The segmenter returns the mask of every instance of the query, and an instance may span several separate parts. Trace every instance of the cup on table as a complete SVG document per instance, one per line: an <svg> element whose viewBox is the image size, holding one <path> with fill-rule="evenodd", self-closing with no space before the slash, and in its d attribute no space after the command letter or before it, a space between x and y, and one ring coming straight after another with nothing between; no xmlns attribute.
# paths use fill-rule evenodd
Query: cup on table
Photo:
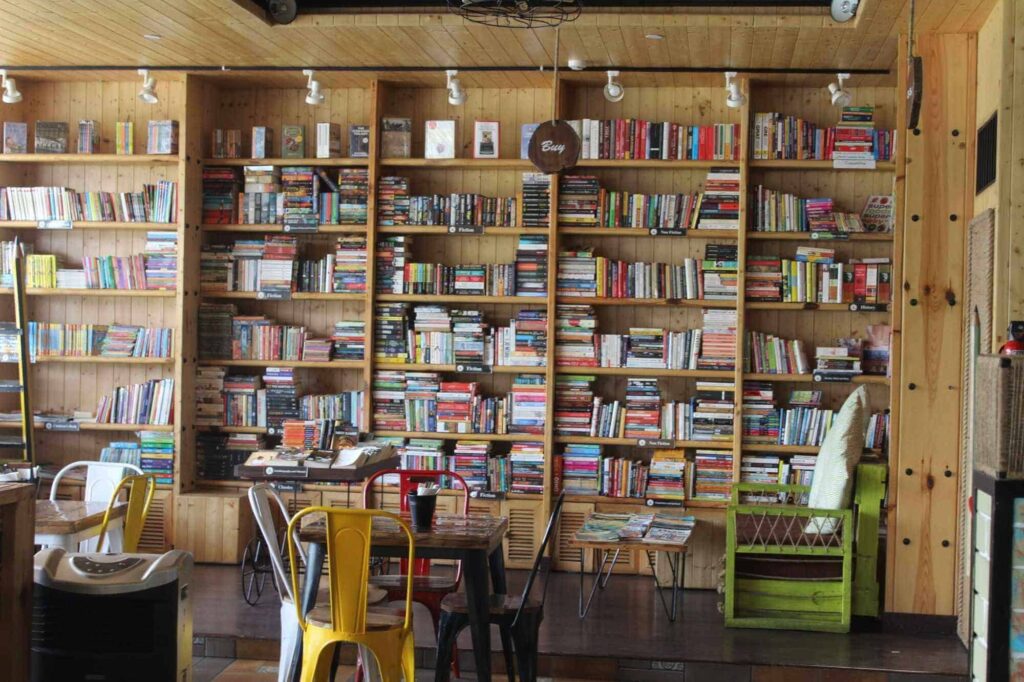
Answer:
<svg viewBox="0 0 1024 682"><path fill-rule="evenodd" d="M419 532L429 532L431 529L436 508L437 496L436 492L421 494L416 491L408 491L408 505L411 518L412 529Z"/></svg>

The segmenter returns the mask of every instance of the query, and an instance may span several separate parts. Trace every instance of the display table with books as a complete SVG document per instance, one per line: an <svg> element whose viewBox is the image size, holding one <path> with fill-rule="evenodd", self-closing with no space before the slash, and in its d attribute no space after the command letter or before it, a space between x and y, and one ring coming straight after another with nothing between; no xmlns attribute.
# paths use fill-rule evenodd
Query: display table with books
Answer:
<svg viewBox="0 0 1024 682"><path fill-rule="evenodd" d="M587 615L598 591L606 587L621 552L632 550L641 552L647 557L661 603L671 623L677 616L680 593L685 577L685 561L689 539L696 525L695 517L662 513L643 514L594 512L589 515L575 535L571 545L580 550L578 615L582 619ZM666 554L671 580L671 596L667 602L656 568L656 555L659 551ZM593 565L597 567L588 597L585 588L586 562L584 553L588 551L592 553Z"/></svg>
<svg viewBox="0 0 1024 682"><path fill-rule="evenodd" d="M250 455L245 463L235 467L235 473L238 478L256 481L294 481L314 483L351 482L364 480L379 471L398 467L400 459L391 444L369 441L331 450L280 448L269 450L257 450Z"/></svg>

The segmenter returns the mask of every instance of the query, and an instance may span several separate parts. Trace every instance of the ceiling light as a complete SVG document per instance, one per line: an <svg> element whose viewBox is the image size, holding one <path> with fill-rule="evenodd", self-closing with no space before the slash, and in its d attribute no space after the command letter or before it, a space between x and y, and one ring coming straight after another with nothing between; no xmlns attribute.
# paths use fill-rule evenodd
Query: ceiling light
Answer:
<svg viewBox="0 0 1024 682"><path fill-rule="evenodd" d="M446 70L446 88L448 92L448 104L455 106L460 106L466 103L467 98L467 94L462 87L461 83L457 77L458 70Z"/></svg>
<svg viewBox="0 0 1024 682"><path fill-rule="evenodd" d="M726 84L726 88L728 92L726 103L729 108L741 108L746 102L746 97L742 94L739 82L736 80L737 72L731 71L725 73Z"/></svg>
<svg viewBox="0 0 1024 682"><path fill-rule="evenodd" d="M570 58L567 64L570 70L577 71L583 71L586 67L586 62L584 59L574 58Z"/></svg>
<svg viewBox="0 0 1024 682"><path fill-rule="evenodd" d="M855 16L860 0L832 0L830 9L830 13L833 20L840 23L849 21Z"/></svg>
<svg viewBox="0 0 1024 682"><path fill-rule="evenodd" d="M622 84L615 80L619 76L620 72L616 70L609 70L607 73L608 81L603 90L605 98L611 102L620 102L624 97L624 88Z"/></svg>
<svg viewBox="0 0 1024 682"><path fill-rule="evenodd" d="M325 97L321 91L321 86L319 81L314 78L315 74L314 70L310 69L304 69L303 74L307 76L307 94L305 98L305 102L310 105L318 105L324 103Z"/></svg>
<svg viewBox="0 0 1024 682"><path fill-rule="evenodd" d="M157 41L163 37L161 35L153 33L147 33L142 35L146 40Z"/></svg>
<svg viewBox="0 0 1024 682"><path fill-rule="evenodd" d="M3 88L2 101L6 104L14 104L22 101L22 95L18 89L14 78L7 75L7 70L0 70L0 80L2 80Z"/></svg>
<svg viewBox="0 0 1024 682"><path fill-rule="evenodd" d="M831 101L833 106L844 107L849 106L852 101L852 94L843 88L844 81L850 78L850 73L837 73L837 82L829 83L828 89L831 94Z"/></svg>
<svg viewBox="0 0 1024 682"><path fill-rule="evenodd" d="M138 94L138 98L143 102L150 104L155 104L159 102L158 96L155 92L155 79L150 74L148 69L139 69L138 72L143 78L143 85Z"/></svg>
<svg viewBox="0 0 1024 682"><path fill-rule="evenodd" d="M645 35L646 39L654 41L660 41L664 39L664 35L657 33L649 33Z"/></svg>

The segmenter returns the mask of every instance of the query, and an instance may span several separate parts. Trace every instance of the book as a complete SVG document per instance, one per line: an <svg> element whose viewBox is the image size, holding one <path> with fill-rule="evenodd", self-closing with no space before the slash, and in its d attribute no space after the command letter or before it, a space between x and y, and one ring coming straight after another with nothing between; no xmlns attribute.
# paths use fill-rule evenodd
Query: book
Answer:
<svg viewBox="0 0 1024 682"><path fill-rule="evenodd" d="M427 120L425 126L424 158L431 159L446 159L455 158L455 120Z"/></svg>
<svg viewBox="0 0 1024 682"><path fill-rule="evenodd" d="M251 158L258 159L263 159L272 156L273 151L272 147L273 131L271 128L264 126L255 126L252 128L251 151Z"/></svg>
<svg viewBox="0 0 1024 682"><path fill-rule="evenodd" d="M78 131L77 154L91 154L96 152L99 144L99 125L97 121L93 120L80 120Z"/></svg>
<svg viewBox="0 0 1024 682"><path fill-rule="evenodd" d="M867 200L860 217L866 231L871 232L889 232L893 230L895 215L895 201L893 195L870 195Z"/></svg>
<svg viewBox="0 0 1024 682"><path fill-rule="evenodd" d="M410 158L412 149L412 122L410 118L392 117L383 117L381 123L381 155L385 158Z"/></svg>
<svg viewBox="0 0 1024 682"><path fill-rule="evenodd" d="M28 152L27 142L28 124L23 122L4 122L3 127L3 154L22 154Z"/></svg>
<svg viewBox="0 0 1024 682"><path fill-rule="evenodd" d="M340 124L326 122L316 123L316 158L335 158L341 156L341 128Z"/></svg>
<svg viewBox="0 0 1024 682"><path fill-rule="evenodd" d="M353 124L349 126L349 149L348 156L354 158L367 158L369 155L370 139L370 126L363 124Z"/></svg>
<svg viewBox="0 0 1024 682"><path fill-rule="evenodd" d="M496 121L476 121L474 125L474 158L485 159L495 159L499 158L500 143L500 124Z"/></svg>
<svg viewBox="0 0 1024 682"><path fill-rule="evenodd" d="M282 128L282 136L281 149L280 153L282 158L305 158L306 154L305 145L305 127L301 125L284 125Z"/></svg>
<svg viewBox="0 0 1024 682"><path fill-rule="evenodd" d="M116 124L115 153L119 155L134 155L134 123L131 121L118 121Z"/></svg>
<svg viewBox="0 0 1024 682"><path fill-rule="evenodd" d="M68 153L68 123L56 121L37 121L35 125L34 148L35 153Z"/></svg>
<svg viewBox="0 0 1024 682"><path fill-rule="evenodd" d="M520 159L529 159L529 150L530 142L535 131L536 131L540 124L534 123L529 123L521 125L520 150Z"/></svg>
<svg viewBox="0 0 1024 682"><path fill-rule="evenodd" d="M174 155L178 153L179 121L169 120L150 120L147 126L147 154Z"/></svg>

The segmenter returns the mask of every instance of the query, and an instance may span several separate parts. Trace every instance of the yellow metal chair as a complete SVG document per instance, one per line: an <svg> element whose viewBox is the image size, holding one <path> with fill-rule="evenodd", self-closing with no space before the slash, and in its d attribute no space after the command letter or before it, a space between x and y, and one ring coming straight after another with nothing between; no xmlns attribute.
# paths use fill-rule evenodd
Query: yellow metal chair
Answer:
<svg viewBox="0 0 1024 682"><path fill-rule="evenodd" d="M112 512L118 500L120 492L126 488L128 492L127 505L124 516L124 526L122 551L126 553L138 552L138 546L156 487L156 481L154 475L134 475L123 478L116 487L110 500L101 525L96 544L97 551L105 551L103 546L109 522L112 520Z"/></svg>
<svg viewBox="0 0 1024 682"><path fill-rule="evenodd" d="M404 613L367 607L367 594L373 517L386 517L395 521L407 537L409 566L415 559L414 539L408 525L397 516L384 511L310 507L300 511L290 521L285 539L288 543L293 594L301 594L298 575L299 562L296 550L295 537L303 519L310 514L322 514L326 519L326 542L330 603L316 607L306 615L302 614L300 600L295 600L298 619L303 631L302 682L327 680L330 657L322 655L336 642L348 642L367 647L376 657L383 682L400 682L404 674L406 682L414 682L415 667L412 622L412 581L407 581Z"/></svg>

